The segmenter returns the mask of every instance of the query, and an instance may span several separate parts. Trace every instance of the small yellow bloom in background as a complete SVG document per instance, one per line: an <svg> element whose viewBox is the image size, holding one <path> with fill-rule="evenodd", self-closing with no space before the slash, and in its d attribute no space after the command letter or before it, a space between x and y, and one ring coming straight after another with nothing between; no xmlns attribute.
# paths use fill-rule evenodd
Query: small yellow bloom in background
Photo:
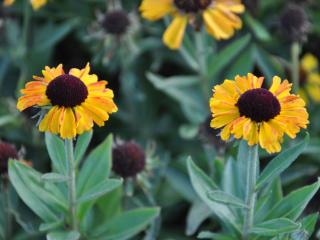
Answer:
<svg viewBox="0 0 320 240"><path fill-rule="evenodd" d="M178 49L181 45L188 22L192 23L196 22L197 17L201 16L207 31L210 35L219 40L222 39L228 39L233 36L236 29L240 29L242 26L242 20L236 15L244 12L244 5L242 5L240 0L160 0L143 0L140 9L142 16L151 21L159 20L167 15L171 15L173 19L171 23L168 27L163 36L164 43L171 49Z"/></svg>
<svg viewBox="0 0 320 240"><path fill-rule="evenodd" d="M34 10L37 10L44 6L47 2L47 0L30 0L30 2ZM15 1L16 0L4 0L3 4L4 6L8 6L12 5Z"/></svg>
<svg viewBox="0 0 320 240"><path fill-rule="evenodd" d="M309 53L305 54L301 61L301 66L304 71L308 73L313 71L317 69L318 67L318 62L317 58L313 55Z"/></svg>
<svg viewBox="0 0 320 240"><path fill-rule="evenodd" d="M47 0L30 0L32 6L34 10L37 10L44 6L47 2Z"/></svg>
<svg viewBox="0 0 320 240"><path fill-rule="evenodd" d="M318 59L313 54L307 53L302 58L300 64L301 69L300 84L301 86L299 90L299 95L301 95L305 101L309 102L308 98L317 103L320 103L320 73L318 68L319 66Z"/></svg>
<svg viewBox="0 0 320 240"><path fill-rule="evenodd" d="M306 128L308 123L308 114L305 107L305 102L300 97L290 93L292 85L287 80L281 81L280 77L274 76L272 85L269 90L262 88L263 77L257 77L250 73L246 76L236 76L234 80L226 80L220 85L215 86L213 95L210 101L210 106L213 118L211 124L211 128L222 128L221 133L221 138L226 141L230 138L231 134L237 139L242 138L247 141L250 146L258 144L269 153L279 152L281 149L281 143L285 134L294 139L301 128Z"/></svg>
<svg viewBox="0 0 320 240"><path fill-rule="evenodd" d="M3 5L5 6L9 6L13 4L15 0L4 0Z"/></svg>
<svg viewBox="0 0 320 240"><path fill-rule="evenodd" d="M85 68L81 69L73 68L67 73L64 72L62 64L54 68L47 67L42 71L43 77L34 76L34 81L28 82L25 87L21 92L23 95L18 99L17 108L22 111L29 107L49 108L49 110L41 121L38 129L43 132L47 131L55 134L59 134L61 138L66 139L74 138L77 134L81 134L92 129L95 122L99 126L104 126L104 122L109 119L109 114L116 112L117 108L113 100L114 95L111 89L106 88L107 81L98 81L97 75L88 73L91 71L88 63Z"/></svg>

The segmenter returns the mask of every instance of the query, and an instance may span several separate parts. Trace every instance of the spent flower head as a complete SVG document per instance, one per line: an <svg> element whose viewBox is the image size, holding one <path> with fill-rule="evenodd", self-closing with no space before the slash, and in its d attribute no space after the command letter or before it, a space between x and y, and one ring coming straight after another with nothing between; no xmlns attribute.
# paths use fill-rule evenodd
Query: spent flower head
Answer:
<svg viewBox="0 0 320 240"><path fill-rule="evenodd" d="M113 152L113 171L120 176L124 178L134 177L138 174L144 170L146 163L146 158L144 150L137 144L135 142L129 141L131 142L125 142L114 147Z"/></svg>
<svg viewBox="0 0 320 240"><path fill-rule="evenodd" d="M18 153L14 145L8 143L2 142L0 142L0 175L2 176L7 175L8 169L8 163L9 159L18 159Z"/></svg>

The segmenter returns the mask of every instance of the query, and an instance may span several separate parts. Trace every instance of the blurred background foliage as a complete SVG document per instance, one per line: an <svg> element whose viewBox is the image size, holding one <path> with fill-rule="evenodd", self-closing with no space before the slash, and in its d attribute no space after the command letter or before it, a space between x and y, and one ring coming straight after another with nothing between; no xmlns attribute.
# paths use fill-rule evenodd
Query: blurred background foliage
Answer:
<svg viewBox="0 0 320 240"><path fill-rule="evenodd" d="M286 37L286 31L280 23L280 16L289 3L298 2L306 11L312 26L307 40L303 43L301 56L305 53L312 53L320 60L320 3L316 0L302 1L270 0L266 1L252 0L245 0L246 12L242 15L243 27L234 37L227 41L216 41L201 32L195 33L191 28L187 33L183 48L178 51L171 51L162 44L161 37L167 22L147 22L139 16L138 8L140 0L107 1L101 0L49 0L45 6L37 11L33 11L28 0L16 0L13 6L7 7L0 6L0 139L13 143L24 152L26 160L32 161L34 168L44 172L51 168L43 137L35 127L36 119L30 119L36 113L31 109L21 114L14 108L19 92L26 82L31 80L33 75L40 75L44 66L55 66L63 62L65 70L74 67L84 67L87 62L91 63L94 72L102 79L106 79L114 91L119 112L112 116L106 127L95 129L90 149L99 144L110 131L115 135L115 139L134 140L142 145L147 150L152 146L152 156L158 160L157 168L148 189L154 197L154 204L162 207L161 226L158 239L193 239L199 226L203 229L212 229L216 227L214 219L210 218L206 207L201 204L188 179L185 162L186 156L191 155L204 170L218 182L222 175L227 173L225 163L229 156L236 156L236 147L231 143L223 143L216 137L217 132L209 128L209 112L208 101L212 87L227 78L232 78L237 74L243 75L249 72L265 76L265 84L269 85L273 75L290 78L287 70L290 63L290 43ZM319 103L309 101L311 143L296 163L281 176L286 192L314 181L319 174L320 158L320 112ZM130 23L126 33L121 35L113 35L107 32L101 21L108 12L120 7L129 13ZM21 232L37 224L36 219L23 205L16 203L18 214L23 216L15 227ZM308 207L307 212L319 211L319 194ZM206 69L199 68L198 61L206 61ZM268 161L269 157L263 153L262 166ZM285 143L284 148L295 143L291 142Z"/></svg>

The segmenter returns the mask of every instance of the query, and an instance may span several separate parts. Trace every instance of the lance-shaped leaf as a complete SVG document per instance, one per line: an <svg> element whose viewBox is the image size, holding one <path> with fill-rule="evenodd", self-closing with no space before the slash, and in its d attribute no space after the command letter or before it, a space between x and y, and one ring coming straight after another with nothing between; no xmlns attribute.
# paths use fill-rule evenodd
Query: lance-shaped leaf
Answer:
<svg viewBox="0 0 320 240"><path fill-rule="evenodd" d="M107 179L94 187L87 192L85 192L82 196L81 195L77 201L78 203L82 203L96 199L102 196L118 187L122 184L122 180L114 179Z"/></svg>
<svg viewBox="0 0 320 240"><path fill-rule="evenodd" d="M121 215L110 220L105 224L102 225L95 230L92 237L89 239L96 240L122 240L129 239L141 231L146 228L147 225L159 215L159 208L140 208L142 209L137 209L126 212Z"/></svg>
<svg viewBox="0 0 320 240"><path fill-rule="evenodd" d="M270 236L268 237L276 236L280 234L290 233L295 231L295 230L299 229L300 225L287 218L277 218L279 219L275 219L260 223L256 225L252 228L251 233L260 236Z"/></svg>
<svg viewBox="0 0 320 240"><path fill-rule="evenodd" d="M267 219L282 218L288 218L295 221L301 214L309 202L316 193L318 190L320 186L320 180L317 181L317 182L311 185L306 186L299 189L290 193L290 194L285 197L269 211L269 213L266 218Z"/></svg>
<svg viewBox="0 0 320 240"><path fill-rule="evenodd" d="M239 227L236 222L236 218L229 208L225 205L213 201L209 198L207 194L209 191L218 190L217 185L199 168L195 164L190 157L187 161L188 169L191 180L193 187L199 196L208 206L218 218L232 230L239 232L240 231Z"/></svg>
<svg viewBox="0 0 320 240"><path fill-rule="evenodd" d="M79 136L76 143L75 147L75 151L74 154L75 160L77 164L80 162L84 155L89 145L92 138L93 132L94 131L87 131Z"/></svg>
<svg viewBox="0 0 320 240"><path fill-rule="evenodd" d="M234 207L241 208L247 208L247 207L244 202L240 199L234 196L219 190L215 190L213 191L209 191L207 194L209 199L215 202L220 203Z"/></svg>
<svg viewBox="0 0 320 240"><path fill-rule="evenodd" d="M292 164L303 151L307 145L309 141L309 136L307 133L307 135L303 141L292 147L286 150L281 153L271 161L263 171L260 176L257 182L256 188L258 189L262 187L264 185L272 181L277 177Z"/></svg>

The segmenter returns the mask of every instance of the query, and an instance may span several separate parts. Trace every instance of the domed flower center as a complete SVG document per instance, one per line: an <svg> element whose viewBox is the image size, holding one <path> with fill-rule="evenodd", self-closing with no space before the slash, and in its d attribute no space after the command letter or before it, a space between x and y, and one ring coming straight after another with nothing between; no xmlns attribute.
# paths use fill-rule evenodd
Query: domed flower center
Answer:
<svg viewBox="0 0 320 240"><path fill-rule="evenodd" d="M50 100L53 105L68 107L74 107L84 102L88 95L88 90L85 84L78 78L74 76L68 74L64 74L55 78L55 79L50 82L47 88L46 93L47 96Z"/></svg>
<svg viewBox="0 0 320 240"><path fill-rule="evenodd" d="M272 119L280 113L281 107L279 102L277 98L269 91L260 87L259 89L255 89L249 90L242 94L239 99L236 105L239 109L240 115L247 117L256 122L260 122L267 121Z"/></svg>
<svg viewBox="0 0 320 240"><path fill-rule="evenodd" d="M191 13L195 13L197 12L205 9L211 4L212 0L174 0L174 2L177 8L188 13L193 12Z"/></svg>
<svg viewBox="0 0 320 240"><path fill-rule="evenodd" d="M103 20L102 25L106 32L111 34L120 35L126 32L127 29L130 24L130 21L128 15L125 11L120 10L116 10L106 14Z"/></svg>

